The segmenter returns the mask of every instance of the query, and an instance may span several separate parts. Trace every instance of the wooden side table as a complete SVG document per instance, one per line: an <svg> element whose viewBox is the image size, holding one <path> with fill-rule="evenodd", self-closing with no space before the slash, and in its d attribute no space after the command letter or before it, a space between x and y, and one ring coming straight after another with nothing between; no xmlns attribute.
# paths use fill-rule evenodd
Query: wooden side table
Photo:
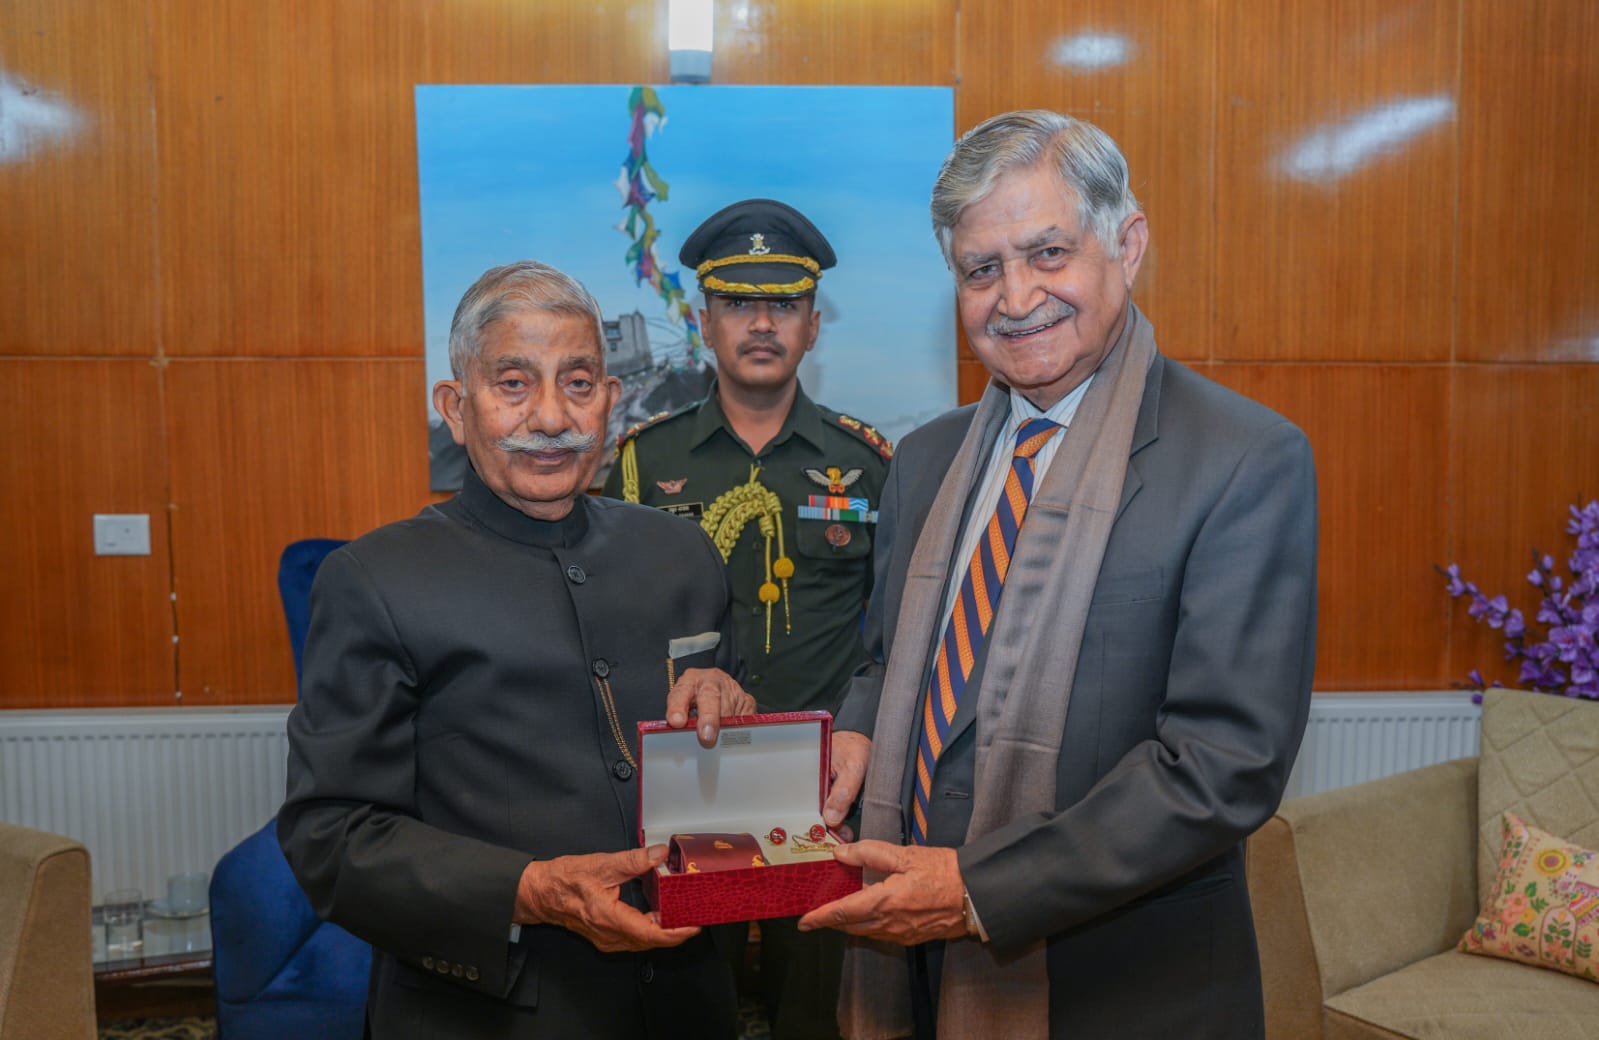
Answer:
<svg viewBox="0 0 1599 1040"><path fill-rule="evenodd" d="M105 959L105 941L98 907L94 913L95 955L94 971L97 1018L101 1023L143 1018L215 1016L215 1001L208 910L179 915L156 913L154 905L148 905L143 928L143 955L114 961Z"/></svg>
<svg viewBox="0 0 1599 1040"><path fill-rule="evenodd" d="M94 972L97 1019L102 1022L141 1018L159 1018L216 1015L211 950L200 951L146 956L97 964Z"/></svg>

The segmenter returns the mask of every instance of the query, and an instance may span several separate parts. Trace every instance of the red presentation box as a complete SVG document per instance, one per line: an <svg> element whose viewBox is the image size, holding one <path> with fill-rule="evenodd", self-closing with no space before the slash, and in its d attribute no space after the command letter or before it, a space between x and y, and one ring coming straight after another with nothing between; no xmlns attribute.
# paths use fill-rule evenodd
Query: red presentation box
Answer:
<svg viewBox="0 0 1599 1040"><path fill-rule="evenodd" d="M672 730L664 721L639 723L639 820L642 845L669 844L673 835L752 834L770 865L674 874L664 863L643 878L646 895L664 927L694 926L798 915L862 888L862 869L838 863L827 850L806 851L804 846L842 841L822 826L821 810L829 774L831 714L820 711L732 717L724 722L715 748L701 748L694 728Z"/></svg>

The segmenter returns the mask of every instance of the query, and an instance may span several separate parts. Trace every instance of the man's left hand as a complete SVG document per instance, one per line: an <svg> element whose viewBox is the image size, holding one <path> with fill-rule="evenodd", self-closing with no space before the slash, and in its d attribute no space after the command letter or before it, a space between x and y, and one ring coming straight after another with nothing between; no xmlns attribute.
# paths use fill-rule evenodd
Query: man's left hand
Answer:
<svg viewBox="0 0 1599 1040"><path fill-rule="evenodd" d="M868 885L860 891L812 910L798 921L801 932L829 926L853 935L909 946L933 940L961 938L967 934L963 905L965 892L954 848L901 846L871 839L835 847L834 856L839 862L884 872L888 875L881 883Z"/></svg>
<svg viewBox="0 0 1599 1040"><path fill-rule="evenodd" d="M736 680L720 669L688 669L678 677L667 698L666 716L669 726L682 729L696 715L699 741L704 748L715 747L722 718L755 713L755 699L743 690Z"/></svg>

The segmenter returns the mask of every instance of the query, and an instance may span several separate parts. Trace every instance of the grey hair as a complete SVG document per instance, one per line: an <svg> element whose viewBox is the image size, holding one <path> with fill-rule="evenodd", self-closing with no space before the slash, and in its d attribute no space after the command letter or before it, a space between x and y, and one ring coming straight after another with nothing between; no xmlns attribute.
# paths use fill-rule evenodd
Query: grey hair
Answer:
<svg viewBox="0 0 1599 1040"><path fill-rule="evenodd" d="M603 359L604 339L601 310L596 300L581 283L551 265L533 260L524 261L492 268L485 272L463 296L454 313L449 336L449 357L453 379L462 380L470 362L481 354L483 330L494 321L521 310L540 311L591 319Z"/></svg>
<svg viewBox="0 0 1599 1040"><path fill-rule="evenodd" d="M1048 161L1077 197L1079 223L1093 233L1111 259L1120 255L1119 229L1126 218L1140 209L1130 188L1127 162L1114 141L1095 125L1047 109L1019 110L992 117L963 134L942 164L931 197L932 225L947 263L953 271L952 232L965 208L989 196L1002 175Z"/></svg>

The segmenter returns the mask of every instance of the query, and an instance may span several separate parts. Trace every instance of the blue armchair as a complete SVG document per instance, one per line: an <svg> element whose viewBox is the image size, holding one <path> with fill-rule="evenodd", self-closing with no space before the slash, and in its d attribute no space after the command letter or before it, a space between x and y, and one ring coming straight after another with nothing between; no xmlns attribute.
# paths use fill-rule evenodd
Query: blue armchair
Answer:
<svg viewBox="0 0 1599 1040"><path fill-rule="evenodd" d="M213 959L219 1040L361 1040L371 958L370 947L341 928L319 919L295 880L277 842L275 818L225 854L214 869L210 888ZM298 678L308 619L310 586L324 557L344 542L332 539L308 539L289 544L280 560L279 583Z"/></svg>

